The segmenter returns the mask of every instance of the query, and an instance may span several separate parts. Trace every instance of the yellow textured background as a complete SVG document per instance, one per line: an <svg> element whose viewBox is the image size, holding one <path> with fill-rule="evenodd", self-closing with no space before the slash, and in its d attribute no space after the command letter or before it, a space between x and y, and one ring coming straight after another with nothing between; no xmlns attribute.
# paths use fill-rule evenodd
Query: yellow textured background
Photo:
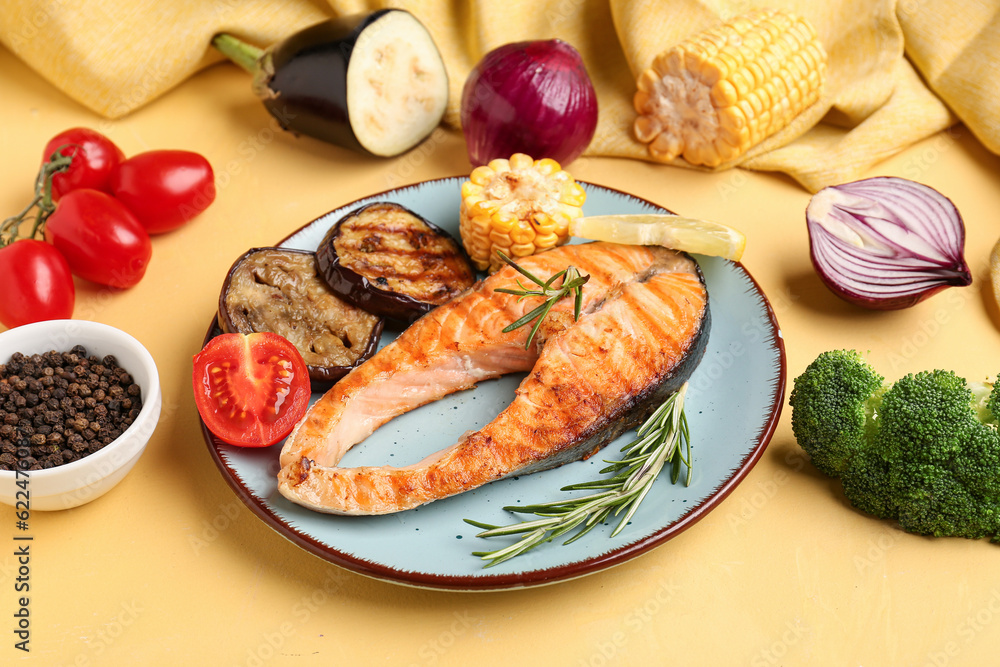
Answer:
<svg viewBox="0 0 1000 667"><path fill-rule="evenodd" d="M7 50L0 49L0 210L14 212L24 205L46 140L66 127L85 125L101 129L130 154L153 148L186 148L204 153L216 168L219 194L215 205L188 226L156 239L148 276L131 291L113 292L79 283L76 316L119 326L144 341L161 368L164 414L147 452L127 478L108 495L73 511L32 515L32 653L14 651L14 513L0 507L0 664L75 665L664 665L992 665L1000 639L1000 550L987 542L918 538L850 510L834 483L814 471L793 442L787 406L768 451L744 482L707 517L669 543L618 568L543 589L482 594L421 591L370 580L330 565L285 541L244 508L216 470L202 440L190 390L190 363L214 311L222 278L233 260L249 247L271 244L313 218L356 198L407 183L466 173L469 167L460 135L443 131L407 155L384 161L279 133L250 91L247 76L230 64L203 68L124 117L112 121L74 101ZM977 381L994 377L1000 365L1000 320L985 269L1000 228L1000 161L963 125L922 139L861 174L894 174L928 183L953 199L968 224L967 258L976 280L971 287L949 290L909 310L886 313L863 311L839 301L822 286L809 263L804 211L809 194L786 176L740 170L708 173L610 157L583 157L570 167L583 180L633 193L681 213L729 222L748 234L744 263L771 299L786 341L790 380L822 350L847 346L871 351L871 359L889 379L925 368L947 367ZM321 6L299 5L302 22ZM246 3L266 14L271 5Z"/></svg>

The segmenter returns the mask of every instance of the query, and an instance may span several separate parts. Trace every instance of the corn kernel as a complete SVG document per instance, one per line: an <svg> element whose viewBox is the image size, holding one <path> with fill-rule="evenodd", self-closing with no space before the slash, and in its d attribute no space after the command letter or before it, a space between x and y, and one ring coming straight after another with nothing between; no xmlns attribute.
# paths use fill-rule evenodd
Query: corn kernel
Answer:
<svg viewBox="0 0 1000 667"><path fill-rule="evenodd" d="M529 256L535 253L537 249L534 244L529 242L530 243L524 243L514 244L510 246L510 251L513 257L524 257Z"/></svg>
<svg viewBox="0 0 1000 667"><path fill-rule="evenodd" d="M539 159L535 164L536 168L544 175L551 175L561 170L561 164L550 158Z"/></svg>
<svg viewBox="0 0 1000 667"><path fill-rule="evenodd" d="M491 181L495 174L510 171L511 167L510 163L507 159L501 158L497 158L490 161L487 166L493 174L492 173L489 177Z"/></svg>
<svg viewBox="0 0 1000 667"><path fill-rule="evenodd" d="M531 167L534 163L531 157L522 153L516 153L510 157L509 162L511 169L525 169Z"/></svg>
<svg viewBox="0 0 1000 667"><path fill-rule="evenodd" d="M466 186L474 185L479 187L480 192L482 190L482 186L486 185L493 176L495 171L487 166L479 166L474 169L470 175L470 181L465 182L463 185L463 197L466 197L465 192Z"/></svg>
<svg viewBox="0 0 1000 667"><path fill-rule="evenodd" d="M533 230L539 235L546 235L553 234L556 227L556 223L552 217L547 215L537 214L531 217L530 223Z"/></svg>

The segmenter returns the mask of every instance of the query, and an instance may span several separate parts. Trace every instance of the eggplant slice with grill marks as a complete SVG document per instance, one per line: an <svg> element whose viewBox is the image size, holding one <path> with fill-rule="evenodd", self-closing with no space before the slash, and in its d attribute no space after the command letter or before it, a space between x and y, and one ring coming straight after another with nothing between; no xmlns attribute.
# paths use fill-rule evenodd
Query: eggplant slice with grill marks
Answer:
<svg viewBox="0 0 1000 667"><path fill-rule="evenodd" d="M220 328L226 333L248 333L268 331L284 336L299 350L308 367L313 391L324 391L358 365L375 353L385 324L383 319L357 308L334 295L318 275L314 252L270 247L251 249L236 261L227 275L220 296L218 320Z"/></svg>
<svg viewBox="0 0 1000 667"><path fill-rule="evenodd" d="M405 326L471 287L475 281L475 273L459 243L436 225L396 203L380 202L364 206L348 214L329 230L316 252L317 264L321 275L334 292L353 305L386 318L393 324Z"/></svg>

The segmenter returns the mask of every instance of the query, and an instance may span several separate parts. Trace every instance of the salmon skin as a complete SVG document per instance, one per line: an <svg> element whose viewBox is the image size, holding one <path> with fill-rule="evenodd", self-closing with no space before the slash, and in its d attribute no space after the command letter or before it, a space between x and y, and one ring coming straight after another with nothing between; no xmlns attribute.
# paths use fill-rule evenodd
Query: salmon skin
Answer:
<svg viewBox="0 0 1000 667"><path fill-rule="evenodd" d="M282 446L278 479L279 492L293 502L320 512L349 515L387 514L412 508L507 477L539 471L584 458L639 424L689 377L705 352L710 324L707 291L698 265L689 256L664 248L603 243L563 246L518 261L521 266L543 280L571 265L591 277L583 290L582 317L574 322L572 298L558 301L542 325L530 349L525 349L530 325L505 334L502 329L539 304L540 298L523 299L493 289L515 286L519 274L507 266L416 321L396 339L342 379L311 407ZM459 442L410 466L337 467L344 454L393 417L485 380L514 372L528 372L510 405L481 430L466 433Z"/></svg>

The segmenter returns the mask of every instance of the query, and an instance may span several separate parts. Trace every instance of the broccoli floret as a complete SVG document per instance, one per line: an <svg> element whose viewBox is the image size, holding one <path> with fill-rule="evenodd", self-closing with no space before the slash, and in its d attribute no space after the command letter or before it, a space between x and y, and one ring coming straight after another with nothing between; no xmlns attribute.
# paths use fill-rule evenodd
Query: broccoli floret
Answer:
<svg viewBox="0 0 1000 667"><path fill-rule="evenodd" d="M964 379L949 371L936 370L909 375L899 380L885 395L881 413L881 425L877 439L883 446L891 463L889 486L898 505L900 525L906 530L920 534L941 536L954 535L977 538L996 534L995 506L1000 499L996 481L1000 474L1000 442L995 428L981 422L972 391Z"/></svg>
<svg viewBox="0 0 1000 667"><path fill-rule="evenodd" d="M937 370L908 375L889 386L856 351L835 351L822 354L797 378L790 399L794 435L819 470L841 478L847 500L860 510L885 519L897 519L904 530L924 535L976 538L1000 536L1000 433L997 425L1000 412L1000 382L971 385L951 371Z"/></svg>
<svg viewBox="0 0 1000 667"><path fill-rule="evenodd" d="M855 350L839 350L822 353L795 381L790 397L793 432L798 442L818 469L831 476L840 476L856 453L866 448L871 436L870 427L871 418L880 400L884 378L873 370Z"/></svg>

